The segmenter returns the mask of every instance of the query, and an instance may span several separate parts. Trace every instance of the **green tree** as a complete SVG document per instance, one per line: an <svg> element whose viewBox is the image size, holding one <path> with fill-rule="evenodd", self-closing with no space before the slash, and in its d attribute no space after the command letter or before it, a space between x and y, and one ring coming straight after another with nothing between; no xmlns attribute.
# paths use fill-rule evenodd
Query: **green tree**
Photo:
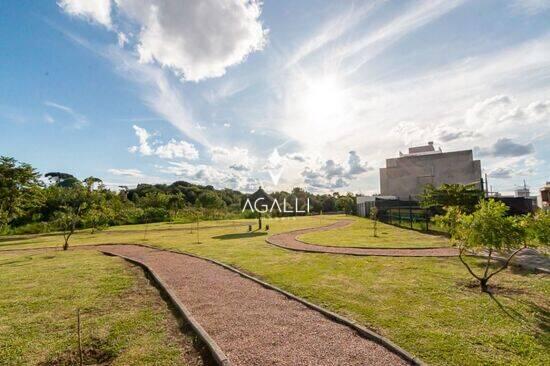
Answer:
<svg viewBox="0 0 550 366"><path fill-rule="evenodd" d="M72 187L76 185L80 185L80 181L75 177L72 175L68 173L58 172L49 172L44 175L44 176L49 179L51 183L65 188L70 187Z"/></svg>
<svg viewBox="0 0 550 366"><path fill-rule="evenodd" d="M472 276L479 282L481 291L488 292L488 283L490 279L508 267L513 257L517 255L526 246L526 233L524 221L510 216L505 216L508 208L504 203L492 200L481 200L472 214L463 214L455 209L447 211L445 220L451 229L450 232L459 249L459 258ZM481 274L476 274L472 268L465 259L464 255L466 250L477 252L482 251L486 253L486 260ZM510 253L503 264L497 265L497 269L491 270L492 265L496 264L494 256L497 252L501 254Z"/></svg>
<svg viewBox="0 0 550 366"><path fill-rule="evenodd" d="M98 184L98 186L101 186L103 182L101 179L96 177L91 176L84 179L83 182L89 191L92 191L93 189L95 184Z"/></svg>
<svg viewBox="0 0 550 366"><path fill-rule="evenodd" d="M444 184L439 187L435 187L434 185L429 184L425 186L424 191L420 196L420 203L421 207L430 208L459 207L463 212L470 213L473 211L480 200L483 196L483 192L477 188L475 184L464 185L460 184Z"/></svg>
<svg viewBox="0 0 550 366"><path fill-rule="evenodd" d="M32 207L37 206L41 198L40 191L39 173L28 164L18 162L13 158L1 156L0 159L0 230L7 225L13 220L24 213Z"/></svg>
<svg viewBox="0 0 550 366"><path fill-rule="evenodd" d="M186 203L186 201L185 197L182 193L178 192L178 193L170 195L170 196L168 200L168 204L170 208L173 212L174 216L178 216L179 210L180 210L185 207Z"/></svg>
<svg viewBox="0 0 550 366"><path fill-rule="evenodd" d="M60 188L58 194L60 194L61 204L54 213L54 222L61 231L62 231L64 239L63 250L67 250L69 246L69 240L76 230L77 226L81 224L90 207L90 197L87 190L81 185L76 185L68 188Z"/></svg>
<svg viewBox="0 0 550 366"><path fill-rule="evenodd" d="M198 204L199 203L200 207L212 209L218 209L225 208L226 206L225 202L213 191L205 191L199 195L197 199Z"/></svg>
<svg viewBox="0 0 550 366"><path fill-rule="evenodd" d="M352 194L348 194L344 196L339 196L336 200L336 206L337 210L342 211L346 213L354 213L356 208L356 201Z"/></svg>

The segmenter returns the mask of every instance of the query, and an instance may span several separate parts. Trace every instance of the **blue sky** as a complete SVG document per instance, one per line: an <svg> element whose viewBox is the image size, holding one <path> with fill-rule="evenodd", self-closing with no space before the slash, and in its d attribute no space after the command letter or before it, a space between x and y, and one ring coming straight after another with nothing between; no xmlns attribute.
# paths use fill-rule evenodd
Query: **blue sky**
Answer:
<svg viewBox="0 0 550 366"><path fill-rule="evenodd" d="M4 2L0 7L0 153L35 165L41 172L64 171L80 177L96 175L112 186L183 180L250 191L261 184L270 190L299 186L316 191L347 191L370 193L378 191L378 168L407 147L433 141L445 151L473 149L494 189L509 192L524 179L535 189L548 180L550 151L550 1L315 1L171 0L54 0Z"/></svg>

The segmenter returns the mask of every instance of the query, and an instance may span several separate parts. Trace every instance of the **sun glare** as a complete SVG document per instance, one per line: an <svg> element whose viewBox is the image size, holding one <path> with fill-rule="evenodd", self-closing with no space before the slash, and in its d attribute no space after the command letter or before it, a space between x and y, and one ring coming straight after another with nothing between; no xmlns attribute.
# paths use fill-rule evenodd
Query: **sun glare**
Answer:
<svg viewBox="0 0 550 366"><path fill-rule="evenodd" d="M350 98L346 89L336 76L326 76L325 77L309 79L301 84L300 92L294 94L296 98L292 103L294 107L295 116L298 116L297 122L300 126L294 126L294 130L298 130L303 133L314 133L317 140L321 139L327 141L336 136L340 127L345 123L346 117L349 111Z"/></svg>
<svg viewBox="0 0 550 366"><path fill-rule="evenodd" d="M322 125L338 122L342 117L345 112L346 99L343 90L333 78L324 79L313 81L307 88L304 95L303 106L306 116Z"/></svg>

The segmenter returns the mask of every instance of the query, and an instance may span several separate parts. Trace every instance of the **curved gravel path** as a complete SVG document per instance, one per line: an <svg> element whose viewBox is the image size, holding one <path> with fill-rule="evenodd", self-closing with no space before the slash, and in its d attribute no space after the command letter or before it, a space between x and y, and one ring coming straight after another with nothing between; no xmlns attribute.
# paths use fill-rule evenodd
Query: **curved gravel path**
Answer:
<svg viewBox="0 0 550 366"><path fill-rule="evenodd" d="M354 220L340 220L332 224L326 226L314 228L302 229L270 236L265 240L269 243L286 249L305 252L320 253L338 254L362 256L380 256L403 257L447 257L458 256L458 249L450 247L409 249L405 248L400 249L380 248L357 248L328 246L306 243L297 239L298 236L308 233L331 230L343 227L351 224Z"/></svg>
<svg viewBox="0 0 550 366"><path fill-rule="evenodd" d="M355 331L326 317L301 303L220 266L205 260L182 254L134 245L97 246L101 251L128 257L145 265L163 281L185 306L227 356L232 365L260 366L271 365L403 365L408 364L397 355L377 343L362 337Z"/></svg>

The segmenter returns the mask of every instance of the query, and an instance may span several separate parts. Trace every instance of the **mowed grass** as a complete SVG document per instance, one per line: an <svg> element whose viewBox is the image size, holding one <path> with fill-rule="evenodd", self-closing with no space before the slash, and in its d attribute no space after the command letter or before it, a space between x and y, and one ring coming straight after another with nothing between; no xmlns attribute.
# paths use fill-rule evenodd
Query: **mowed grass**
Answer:
<svg viewBox="0 0 550 366"><path fill-rule="evenodd" d="M377 225L377 237L374 236L373 228L374 222L366 218L355 218L354 222L349 226L332 230L305 234L300 236L298 239L308 243L330 246L357 247L382 248L415 248L438 247L451 246L449 240L443 236L437 235L429 235L413 230L398 227L378 222Z"/></svg>
<svg viewBox="0 0 550 366"><path fill-rule="evenodd" d="M199 244L193 225L142 225L112 229L91 235L88 231L74 236L73 246L92 243L143 243L159 247L181 250L219 260L253 274L275 285L348 317L375 330L430 364L437 365L537 365L550 364L549 307L550 283L547 276L506 270L495 278L494 284L498 286L494 299L469 286L471 278L457 258L401 258L361 257L293 252L267 244L265 231L246 233L247 227L239 225L251 220L218 222L213 229L211 223L201 223L206 228L199 231ZM326 225L347 216L331 217L327 216L280 220L263 220L271 226L270 234L303 228ZM24 247L62 244L61 237L47 237L1 242L6 248ZM474 264L481 265L480 260L473 260Z"/></svg>
<svg viewBox="0 0 550 366"><path fill-rule="evenodd" d="M131 266L120 259L106 256L94 251L83 250L66 252L56 251L0 254L0 360L0 365L62 365L77 364L77 325L76 308L81 310L82 337L85 364L98 364L104 361L112 365L193 365L185 360L195 353L191 339L181 334L177 328L177 323L155 289L149 283L140 269Z"/></svg>

